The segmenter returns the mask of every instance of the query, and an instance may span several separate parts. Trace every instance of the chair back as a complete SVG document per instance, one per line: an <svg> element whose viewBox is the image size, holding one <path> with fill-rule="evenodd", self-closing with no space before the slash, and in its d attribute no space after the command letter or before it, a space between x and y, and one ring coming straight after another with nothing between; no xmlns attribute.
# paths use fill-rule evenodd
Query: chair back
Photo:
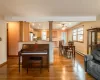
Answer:
<svg viewBox="0 0 100 80"><path fill-rule="evenodd" d="M59 48L63 48L63 44L64 42L65 41L61 40L59 42Z"/></svg>
<svg viewBox="0 0 100 80"><path fill-rule="evenodd" d="M73 41L69 41L68 44L70 46L74 46L74 42Z"/></svg>

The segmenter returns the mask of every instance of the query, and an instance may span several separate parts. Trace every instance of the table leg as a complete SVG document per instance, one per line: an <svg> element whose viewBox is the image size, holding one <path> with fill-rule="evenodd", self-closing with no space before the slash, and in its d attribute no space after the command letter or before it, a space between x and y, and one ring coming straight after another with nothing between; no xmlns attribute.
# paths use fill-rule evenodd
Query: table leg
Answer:
<svg viewBox="0 0 100 80"><path fill-rule="evenodd" d="M74 48L74 61L75 59L75 46Z"/></svg>
<svg viewBox="0 0 100 80"><path fill-rule="evenodd" d="M20 55L19 57L19 73L20 71Z"/></svg>

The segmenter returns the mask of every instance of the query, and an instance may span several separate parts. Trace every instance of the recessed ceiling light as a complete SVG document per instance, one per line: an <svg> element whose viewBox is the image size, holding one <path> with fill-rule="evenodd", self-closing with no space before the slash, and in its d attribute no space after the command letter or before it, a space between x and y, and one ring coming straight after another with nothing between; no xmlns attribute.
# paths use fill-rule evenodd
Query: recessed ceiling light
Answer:
<svg viewBox="0 0 100 80"><path fill-rule="evenodd" d="M33 26L36 24L32 23L32 27Z"/></svg>

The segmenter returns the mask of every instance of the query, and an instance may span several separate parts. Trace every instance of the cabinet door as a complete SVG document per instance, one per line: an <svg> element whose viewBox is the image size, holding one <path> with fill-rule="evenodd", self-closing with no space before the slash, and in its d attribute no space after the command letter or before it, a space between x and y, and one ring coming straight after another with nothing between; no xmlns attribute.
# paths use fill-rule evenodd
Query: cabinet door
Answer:
<svg viewBox="0 0 100 80"><path fill-rule="evenodd" d="M88 50L88 54L91 53L91 52L93 49L96 42L96 33L92 31L90 32L89 33L89 39L88 37L89 41L89 44L88 47L89 45Z"/></svg>
<svg viewBox="0 0 100 80"><path fill-rule="evenodd" d="M97 33L96 32L92 32L92 38L91 49L91 53L93 49L94 51L95 45L96 43L97 45Z"/></svg>
<svg viewBox="0 0 100 80"><path fill-rule="evenodd" d="M95 45L96 41L96 33L94 32L92 32L92 35L91 38L92 36L91 40L92 38L91 42L92 40L91 45Z"/></svg>
<svg viewBox="0 0 100 80"><path fill-rule="evenodd" d="M97 35L97 44L100 44L100 32L98 32Z"/></svg>
<svg viewBox="0 0 100 80"><path fill-rule="evenodd" d="M90 31L88 35L89 35L88 38L89 36L88 40L89 38L88 45L91 45L92 41L91 42L92 38L92 33Z"/></svg>
<svg viewBox="0 0 100 80"><path fill-rule="evenodd" d="M52 31L52 36L53 38L57 38L57 31Z"/></svg>

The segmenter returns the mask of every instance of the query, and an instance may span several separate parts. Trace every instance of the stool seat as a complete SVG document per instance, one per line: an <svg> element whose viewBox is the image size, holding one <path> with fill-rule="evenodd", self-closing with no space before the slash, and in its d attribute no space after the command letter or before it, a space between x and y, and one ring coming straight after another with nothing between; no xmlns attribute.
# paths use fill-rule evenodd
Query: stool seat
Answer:
<svg viewBox="0 0 100 80"><path fill-rule="evenodd" d="M40 71L41 73L41 69L43 66L43 58L41 57L30 57L27 64L27 72L28 74L28 69L30 64L32 67L32 63L35 61L39 61L40 63Z"/></svg>
<svg viewBox="0 0 100 80"><path fill-rule="evenodd" d="M29 60L42 60L42 57L30 57Z"/></svg>

